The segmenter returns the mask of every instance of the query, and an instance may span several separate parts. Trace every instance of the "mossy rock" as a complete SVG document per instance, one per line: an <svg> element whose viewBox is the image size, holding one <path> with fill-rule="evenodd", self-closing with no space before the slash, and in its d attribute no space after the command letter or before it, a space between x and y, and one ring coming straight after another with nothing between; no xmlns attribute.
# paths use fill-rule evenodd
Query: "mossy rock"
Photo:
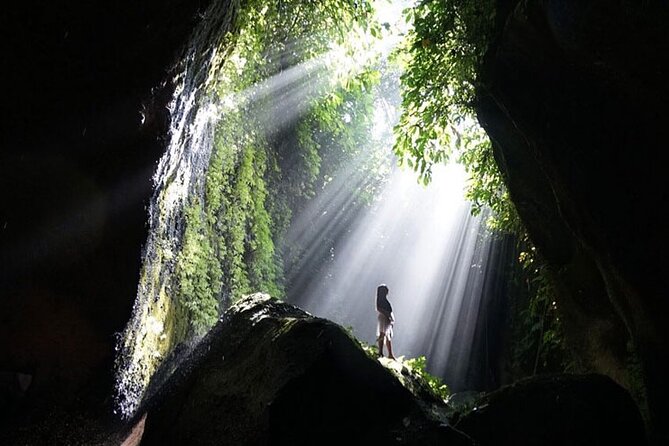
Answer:
<svg viewBox="0 0 669 446"><path fill-rule="evenodd" d="M369 357L355 340L341 327L327 320L316 318L293 306L259 294L243 299L230 308L197 348L172 375L138 412L138 417L148 413L142 445L188 444L207 445L293 445L323 443L358 444L443 444L470 444L464 438L426 413L421 402L376 360Z"/></svg>

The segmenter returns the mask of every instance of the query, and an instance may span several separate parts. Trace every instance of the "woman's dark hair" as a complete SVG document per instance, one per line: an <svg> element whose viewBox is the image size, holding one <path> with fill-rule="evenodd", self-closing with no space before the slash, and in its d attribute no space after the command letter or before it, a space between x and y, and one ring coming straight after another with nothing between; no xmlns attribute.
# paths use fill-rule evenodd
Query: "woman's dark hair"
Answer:
<svg viewBox="0 0 669 446"><path fill-rule="evenodd" d="M377 287L377 293L376 302L377 310L384 310L389 313L392 312L392 307L389 301L387 300L388 288L385 284L382 284Z"/></svg>

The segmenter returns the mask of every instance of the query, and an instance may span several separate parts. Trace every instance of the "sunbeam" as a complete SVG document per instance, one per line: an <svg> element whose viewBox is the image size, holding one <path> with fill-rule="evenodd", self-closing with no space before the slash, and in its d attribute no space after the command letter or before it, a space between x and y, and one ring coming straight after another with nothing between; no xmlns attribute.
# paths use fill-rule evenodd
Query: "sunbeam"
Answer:
<svg viewBox="0 0 669 446"><path fill-rule="evenodd" d="M451 386L468 386L467 373L486 276L485 272L492 244L480 217L472 217L469 204L462 197L467 175L457 163L435 170L432 183L427 187L417 184L414 172L395 168L378 198L371 206L358 205L356 209L350 211L351 195L342 194L340 185L335 181L327 186L320 197L296 220L285 244L306 246L300 260L291 265L286 278L291 282L290 299L317 315L332 319L345 326L350 326L358 338L373 344L376 336L374 299L376 287L381 283L388 285L397 321L396 328L395 353L411 357L425 355L433 372L444 376ZM327 261L318 266L308 264L323 258L325 250ZM323 240L329 234L332 240Z"/></svg>

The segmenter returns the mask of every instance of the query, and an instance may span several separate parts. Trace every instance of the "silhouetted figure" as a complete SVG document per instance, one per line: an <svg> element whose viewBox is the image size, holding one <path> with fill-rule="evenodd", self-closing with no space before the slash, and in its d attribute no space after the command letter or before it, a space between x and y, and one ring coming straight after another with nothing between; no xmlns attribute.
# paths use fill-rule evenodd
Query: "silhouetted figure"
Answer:
<svg viewBox="0 0 669 446"><path fill-rule="evenodd" d="M378 315L377 335L378 335L377 341L379 350L379 356L383 357L383 351L384 339L388 350L388 357L394 359L391 342L393 335L393 331L394 317L391 305L387 298L389 290L385 284L382 284L377 287L376 308Z"/></svg>

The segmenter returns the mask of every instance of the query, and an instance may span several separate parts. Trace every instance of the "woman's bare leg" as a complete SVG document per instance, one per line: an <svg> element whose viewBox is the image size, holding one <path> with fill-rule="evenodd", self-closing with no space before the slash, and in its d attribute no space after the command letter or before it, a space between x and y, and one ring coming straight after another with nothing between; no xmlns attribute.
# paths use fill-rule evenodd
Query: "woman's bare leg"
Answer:
<svg viewBox="0 0 669 446"><path fill-rule="evenodd" d="M392 346L391 341L390 339L386 339L386 344L388 351L389 355L387 356L391 359L395 359L395 358L392 351Z"/></svg>
<svg viewBox="0 0 669 446"><path fill-rule="evenodd" d="M380 334L377 340L378 344L378 349L379 349L378 353L380 357L383 357L383 350L384 338L385 338L384 334Z"/></svg>

